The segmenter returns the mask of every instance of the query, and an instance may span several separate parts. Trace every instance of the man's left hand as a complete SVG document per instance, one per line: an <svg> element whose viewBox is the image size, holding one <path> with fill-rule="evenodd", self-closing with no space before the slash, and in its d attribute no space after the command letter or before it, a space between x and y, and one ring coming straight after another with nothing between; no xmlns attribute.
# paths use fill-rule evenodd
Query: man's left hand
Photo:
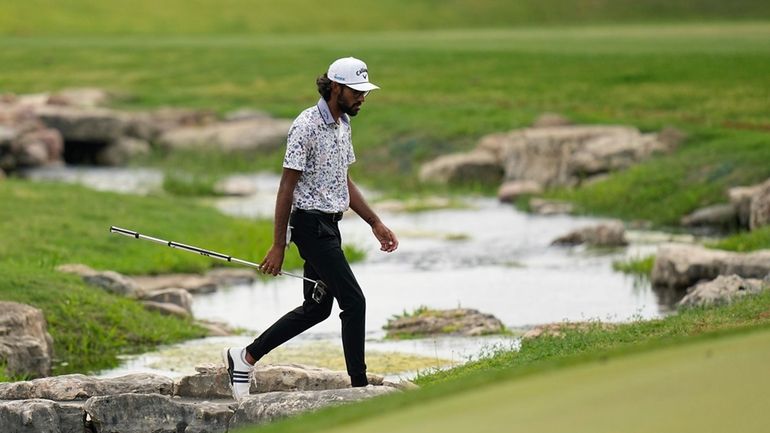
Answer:
<svg viewBox="0 0 770 433"><path fill-rule="evenodd" d="M372 230L375 236L380 243L381 247L381 251L388 252L392 252L396 250L399 243L397 238L395 234L386 226L381 222L377 222L372 226Z"/></svg>

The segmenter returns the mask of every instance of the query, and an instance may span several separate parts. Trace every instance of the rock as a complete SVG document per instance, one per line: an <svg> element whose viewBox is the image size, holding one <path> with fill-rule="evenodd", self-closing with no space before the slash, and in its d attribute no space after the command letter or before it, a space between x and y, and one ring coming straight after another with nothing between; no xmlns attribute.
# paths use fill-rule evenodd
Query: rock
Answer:
<svg viewBox="0 0 770 433"><path fill-rule="evenodd" d="M282 119L262 118L252 118L252 119L228 122L224 122L203 126L184 127L170 130L162 134L158 140L162 146L172 149L181 149L214 147L225 151L258 150L269 151L279 149L284 143L292 121Z"/></svg>
<svg viewBox="0 0 770 433"><path fill-rule="evenodd" d="M402 380L398 382L394 382L386 380L384 380L382 385L386 387L390 387L395 388L401 391L409 391L419 389L420 387L412 382L406 380Z"/></svg>
<svg viewBox="0 0 770 433"><path fill-rule="evenodd" d="M132 137L152 142L157 140L163 133L182 127L187 127L208 125L216 122L216 117L214 113L210 111L200 110L192 110L173 108L163 108L149 112L126 113L126 135Z"/></svg>
<svg viewBox="0 0 770 433"><path fill-rule="evenodd" d="M50 95L49 93L39 93L37 94L30 94L18 95L13 102L15 105L23 107L36 107L45 106L48 102Z"/></svg>
<svg viewBox="0 0 770 433"><path fill-rule="evenodd" d="M738 224L739 220L735 207L731 204L719 204L695 210L696 211L683 217L680 222L683 226L692 227L713 227L723 229L728 229L735 228Z"/></svg>
<svg viewBox="0 0 770 433"><path fill-rule="evenodd" d="M6 373L10 375L27 375L33 377L41 377L48 376L51 372L51 361L53 354L53 339L47 331L47 324L41 310L28 305L11 302L0 302L0 359L6 366Z"/></svg>
<svg viewBox="0 0 770 433"><path fill-rule="evenodd" d="M263 364L258 363L254 368L251 379L250 394L284 391L317 391L350 388L350 379L345 371L335 371L323 368L296 364L285 365ZM231 398L232 394L229 388L228 376L225 367L217 365L202 365L196 367L197 374L180 378L176 385L176 394L182 397L209 398ZM376 386L382 385L384 380L382 376L368 373L367 377L371 385Z"/></svg>
<svg viewBox="0 0 770 433"><path fill-rule="evenodd" d="M191 313L187 310L177 305L170 303L157 302L144 300L140 302L146 310L151 311L157 312L163 315L174 316L182 318L187 318L191 317Z"/></svg>
<svg viewBox="0 0 770 433"><path fill-rule="evenodd" d="M442 156L422 166L420 170L419 177L422 182L431 182L445 184L467 183L466 184L478 183L489 185L499 184L503 173L498 160L492 153L481 151L475 151L467 153L454 154Z"/></svg>
<svg viewBox="0 0 770 433"><path fill-rule="evenodd" d="M283 365L257 364L253 371L251 393L259 393L281 391L314 391L350 388L350 377L344 371L335 371L323 368L297 364ZM371 385L382 385L384 377L369 373L367 377Z"/></svg>
<svg viewBox="0 0 770 433"><path fill-rule="evenodd" d="M112 98L111 94L104 90L96 88L75 88L71 89L67 89L51 94L45 102L50 105L60 105L89 108L108 104Z"/></svg>
<svg viewBox="0 0 770 433"><path fill-rule="evenodd" d="M536 326L523 334L521 339L526 340L541 337L564 337L565 331L571 331L584 332L598 328L604 330L609 330L614 329L615 325L599 322L563 322L561 323L553 323Z"/></svg>
<svg viewBox="0 0 770 433"><path fill-rule="evenodd" d="M319 391L275 392L253 395L245 398L236 411L231 422L231 429L249 424L264 424L304 412L316 410L331 405L337 405L392 393L399 392L395 388L380 386L367 386L369 387Z"/></svg>
<svg viewBox="0 0 770 433"><path fill-rule="evenodd" d="M531 212L540 215L548 215L569 214L573 213L574 207L571 203L567 202L553 200L549 200L537 198L534 198L529 201L529 205Z"/></svg>
<svg viewBox="0 0 770 433"><path fill-rule="evenodd" d="M257 272L251 269L237 268L224 267L220 268L216 268L206 272L205 276L213 281L213 283L219 286L228 286L246 284L252 284L257 278Z"/></svg>
<svg viewBox="0 0 770 433"><path fill-rule="evenodd" d="M583 177L588 177L603 173L621 170L629 167L650 156L653 152L667 150L664 145L656 140L655 134L641 134L635 130L627 130L599 136L588 140L576 149L568 159L568 171L572 176Z"/></svg>
<svg viewBox="0 0 770 433"><path fill-rule="evenodd" d="M0 152L10 152L11 144L17 136L18 132L17 130L7 126L0 125Z"/></svg>
<svg viewBox="0 0 770 433"><path fill-rule="evenodd" d="M151 301L156 303L171 304L181 308L188 313L186 315L192 315L192 296L188 291L181 289L165 289L149 293L142 296L142 300Z"/></svg>
<svg viewBox="0 0 770 433"><path fill-rule="evenodd" d="M205 329L207 336L230 336L238 334L235 330L225 323L221 322L217 322L204 320L196 320L195 323L196 325Z"/></svg>
<svg viewBox="0 0 770 433"><path fill-rule="evenodd" d="M621 170L648 158L655 152L667 152L674 148L677 141L671 132L656 134L643 134L636 128L621 126L554 126L521 129L503 133L495 133L481 138L474 152L484 151L492 154L494 159L504 170L504 181L532 181L546 188L558 186L573 186L581 184L587 178L617 170ZM425 171L437 164L447 165L452 160L445 156L423 165Z"/></svg>
<svg viewBox="0 0 770 433"><path fill-rule="evenodd" d="M498 190L497 196L499 201L504 202L512 202L522 195L530 195L539 194L543 192L542 186L536 182L532 181L528 181L511 181L503 183Z"/></svg>
<svg viewBox="0 0 770 433"><path fill-rule="evenodd" d="M83 280L87 283L101 288L110 293L123 296L132 297L140 297L142 293L140 286L131 279L113 271L98 271L91 274L83 276Z"/></svg>
<svg viewBox="0 0 770 433"><path fill-rule="evenodd" d="M448 334L470 336L476 336L494 334L503 332L505 328L500 320L489 314L481 314L478 310L457 308L446 310L425 310L412 315L407 315L388 320L387 324L383 327L387 332L387 337L397 337L403 335L425 335Z"/></svg>
<svg viewBox="0 0 770 433"><path fill-rule="evenodd" d="M175 383L175 395L182 397L210 399L214 399L219 398L228 399L232 398L227 371L223 366L206 365L196 366L197 374L185 376L178 379Z"/></svg>
<svg viewBox="0 0 770 433"><path fill-rule="evenodd" d="M63 140L60 133L54 129L46 128L35 116L31 109L24 109L17 106L8 107L0 104L0 168L9 171L14 171L20 168L27 168L61 163L63 155Z"/></svg>
<svg viewBox="0 0 770 433"><path fill-rule="evenodd" d="M107 166L122 166L127 164L133 159L138 156L147 155L151 152L151 146L147 141L140 139L128 137L122 137L108 144L96 153L94 159L98 165Z"/></svg>
<svg viewBox="0 0 770 433"><path fill-rule="evenodd" d="M14 147L16 150L16 163L18 167L34 167L48 165L63 162L64 148L64 142L62 136L57 130L49 128L39 128L22 134L17 138Z"/></svg>
<svg viewBox="0 0 770 433"><path fill-rule="evenodd" d="M588 143L597 140L607 143L615 142L619 143L611 149L617 153L620 144L625 144L634 137L635 130L631 128L617 127L560 127L529 129L514 131L504 138L501 155L506 180L530 180L535 181L547 187L562 186L573 186L579 183L579 175L598 172L600 163L596 162L595 167L584 168L592 164L590 152L586 152L579 164L582 168L579 173L572 171L570 161L572 156Z"/></svg>
<svg viewBox="0 0 770 433"><path fill-rule="evenodd" d="M703 280L711 281L720 275L729 275L734 274L744 278L762 278L770 272L770 250L763 250L751 253L737 253L725 251L707 249L701 246L682 244L666 244L659 247L653 269L651 278L653 286L681 290L691 287Z"/></svg>
<svg viewBox="0 0 770 433"><path fill-rule="evenodd" d="M229 122L234 121L238 121L256 119L263 119L270 118L269 114L263 111L256 110L248 108L244 108L229 112L224 115L224 120Z"/></svg>
<svg viewBox="0 0 770 433"><path fill-rule="evenodd" d="M738 223L740 227L748 229L750 225L751 211L751 206L752 198L760 192L762 185L747 186L730 188L728 191L728 196L731 204L734 208L737 214Z"/></svg>
<svg viewBox="0 0 770 433"><path fill-rule="evenodd" d="M41 399L0 402L0 430L4 433L86 433L84 422L84 411L79 407Z"/></svg>
<svg viewBox="0 0 770 433"><path fill-rule="evenodd" d="M582 228L574 231L553 241L551 245L572 245L587 244L592 246L605 247L611 247L624 246L628 244L625 238L625 229L622 221L612 221L589 227Z"/></svg>
<svg viewBox="0 0 770 433"><path fill-rule="evenodd" d="M543 113L533 122L532 127L535 128L544 128L564 126L568 126L573 124L569 119L559 114L553 113Z"/></svg>
<svg viewBox="0 0 770 433"><path fill-rule="evenodd" d="M103 108L82 108L66 106L48 106L36 108L36 114L46 126L57 129L71 147L75 142L82 143L107 143L115 141L124 135L127 123L125 116L118 112Z"/></svg>
<svg viewBox="0 0 770 433"><path fill-rule="evenodd" d="M36 116L33 108L19 105L0 104L0 125L7 129L4 139L10 141L6 135L8 131L12 132L11 139L20 134L45 127L41 121Z"/></svg>
<svg viewBox="0 0 770 433"><path fill-rule="evenodd" d="M144 433L148 432L161 433L200 433L227 432L229 423L233 415L233 411L228 404L203 402L189 403L173 400L168 396L153 394L121 394L90 398L84 406L84 410L89 414L92 430L101 433Z"/></svg>
<svg viewBox="0 0 770 433"><path fill-rule="evenodd" d="M83 400L95 396L100 396L124 393L155 394L173 395L173 381L165 377L151 374L139 373L114 378L104 379L78 374L64 375L19 382L7 383L0 383L0 400L18 400L39 398L60 401Z"/></svg>
<svg viewBox="0 0 770 433"><path fill-rule="evenodd" d="M755 230L763 226L770 224L770 179L763 183L756 194L752 197L750 209L750 217L749 226L751 230Z"/></svg>
<svg viewBox="0 0 770 433"><path fill-rule="evenodd" d="M215 292L217 289L217 283L212 278L193 274L167 274L155 276L141 276L133 277L132 280L140 287L143 292L154 292L160 290L174 288L180 288L194 294Z"/></svg>
<svg viewBox="0 0 770 433"><path fill-rule="evenodd" d="M511 132L505 132L501 133L494 133L483 136L476 145L476 150L492 154L498 164L502 165L503 155Z"/></svg>
<svg viewBox="0 0 770 433"><path fill-rule="evenodd" d="M714 280L700 283L690 289L687 294L678 304L679 307L711 306L727 304L740 297L750 294L755 294L763 291L763 284L762 280L756 279L745 279L735 275L724 276L720 275Z"/></svg>

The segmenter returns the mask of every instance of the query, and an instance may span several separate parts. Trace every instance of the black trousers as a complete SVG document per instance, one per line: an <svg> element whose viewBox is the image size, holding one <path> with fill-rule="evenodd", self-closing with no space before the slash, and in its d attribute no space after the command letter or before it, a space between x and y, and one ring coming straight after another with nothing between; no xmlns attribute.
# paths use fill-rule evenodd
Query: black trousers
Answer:
<svg viewBox="0 0 770 433"><path fill-rule="evenodd" d="M340 316L343 347L347 370L353 386L365 386L367 382L364 350L365 340L365 320L366 304L364 295L350 267L341 247L341 237L338 225L332 215L298 210L291 214L292 240L297 246L301 257L305 260L304 275L308 278L315 280L320 279L327 285L326 294L319 304L311 298L313 283L304 281L304 301L302 305L287 313L266 330L245 349L254 359L258 360L275 348L329 317L331 313L333 299L336 299L341 310Z"/></svg>

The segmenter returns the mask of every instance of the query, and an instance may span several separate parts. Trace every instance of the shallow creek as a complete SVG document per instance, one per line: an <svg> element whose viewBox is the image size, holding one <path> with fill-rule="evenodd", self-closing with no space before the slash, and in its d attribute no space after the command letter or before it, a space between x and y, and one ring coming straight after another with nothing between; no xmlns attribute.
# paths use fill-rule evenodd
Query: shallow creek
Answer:
<svg viewBox="0 0 770 433"><path fill-rule="evenodd" d="M495 315L513 330L550 322L595 320L617 322L658 317L666 313L648 283L612 270L613 261L652 255L660 242L671 240L671 236L660 233L629 231L629 247L614 249L569 248L549 246L552 240L577 228L602 222L596 218L528 215L490 198L465 198L463 208L432 210L414 213L379 211L383 220L400 238L400 250L391 254L381 253L369 227L353 213L347 213L340 224L344 241L366 251L366 260L351 265L367 297L367 349L371 370L394 374L466 361L499 348L517 347L518 341L512 336L473 338L441 337L402 341L385 341L383 327L391 316L423 306L439 309L460 307L471 308ZM127 358L121 367L102 373L109 377L137 370L187 375L198 362L217 362L219 346L249 343L255 334L269 326L273 321L302 302L301 281L280 276L195 296L193 308L195 318L221 321L250 330L247 336L210 338L191 341L159 351ZM331 317L269 356L275 361L298 362L328 359L319 363L342 369L339 311L336 305ZM150 170L58 169L58 173L41 171L29 175L31 179L56 180L81 183L98 189L140 193L159 187L162 177ZM278 178L271 174L235 176L234 181L250 186L251 196L216 199L213 204L224 213L247 218L271 218ZM133 191L127 191L126 184L142 186ZM376 194L364 192L372 202ZM262 256L247 258L258 262Z"/></svg>

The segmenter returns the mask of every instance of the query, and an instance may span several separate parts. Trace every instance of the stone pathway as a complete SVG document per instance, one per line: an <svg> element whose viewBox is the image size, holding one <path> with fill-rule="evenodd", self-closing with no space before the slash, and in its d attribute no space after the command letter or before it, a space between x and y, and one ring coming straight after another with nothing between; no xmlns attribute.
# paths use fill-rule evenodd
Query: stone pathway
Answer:
<svg viewBox="0 0 770 433"><path fill-rule="evenodd" d="M54 433L87 432L109 433L180 432L226 432L233 428L246 425L262 424L308 411L387 394L417 387L409 382L391 383L376 375L369 375L370 386L363 388L350 388L347 373L294 364L290 365L261 365L255 368L252 378L252 395L238 402L231 398L225 367L210 365L197 366L197 374L173 380L163 376L148 374L133 374L111 379L103 379L77 374L52 377L12 383L0 383L0 431L4 433Z"/></svg>

